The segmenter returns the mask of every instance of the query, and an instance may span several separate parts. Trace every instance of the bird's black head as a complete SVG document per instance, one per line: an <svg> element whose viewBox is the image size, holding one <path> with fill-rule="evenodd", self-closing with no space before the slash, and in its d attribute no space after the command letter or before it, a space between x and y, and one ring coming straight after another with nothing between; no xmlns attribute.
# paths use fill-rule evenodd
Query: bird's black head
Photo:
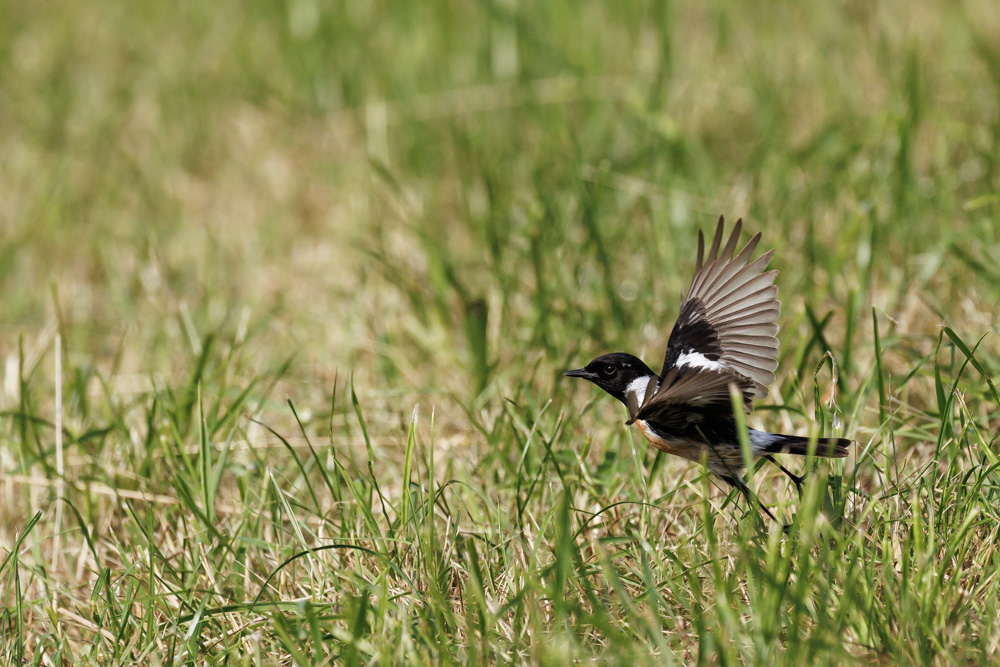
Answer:
<svg viewBox="0 0 1000 667"><path fill-rule="evenodd" d="M630 386L637 381L655 377L654 373L639 359L627 353L611 353L594 358L585 368L568 371L563 375L583 378L593 383L623 403L626 403L625 395ZM631 387L638 392L637 398L641 403L645 390L645 384L640 387Z"/></svg>

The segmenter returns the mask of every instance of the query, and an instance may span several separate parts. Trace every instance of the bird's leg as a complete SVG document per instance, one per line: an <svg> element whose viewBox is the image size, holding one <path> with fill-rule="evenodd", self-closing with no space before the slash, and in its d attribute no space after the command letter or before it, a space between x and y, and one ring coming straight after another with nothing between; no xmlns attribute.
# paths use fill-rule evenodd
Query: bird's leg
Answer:
<svg viewBox="0 0 1000 667"><path fill-rule="evenodd" d="M775 517L769 510L754 494L742 478L737 475L731 476L722 476L721 478L730 485L743 493L749 503L752 505L756 504L772 521L778 521Z"/></svg>
<svg viewBox="0 0 1000 667"><path fill-rule="evenodd" d="M802 476L796 475L787 469L772 456L768 455L764 457L773 464L775 465L792 480L796 487L799 498L801 499L803 491L802 490L802 485L806 479Z"/></svg>

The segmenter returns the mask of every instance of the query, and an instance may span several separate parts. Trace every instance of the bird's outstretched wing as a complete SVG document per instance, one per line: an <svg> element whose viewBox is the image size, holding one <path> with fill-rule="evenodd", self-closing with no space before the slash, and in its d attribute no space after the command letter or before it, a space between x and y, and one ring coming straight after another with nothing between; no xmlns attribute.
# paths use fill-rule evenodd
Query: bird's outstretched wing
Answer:
<svg viewBox="0 0 1000 667"><path fill-rule="evenodd" d="M655 423L666 428L682 428L691 423L694 414L699 422L704 415L713 414L722 417L732 417L732 401L729 387L734 386L743 394L744 408L749 413L751 400L749 393L753 387L753 381L733 371L681 366L670 369L661 381L657 390L648 390L641 406L632 415L632 421L639 419Z"/></svg>
<svg viewBox="0 0 1000 667"><path fill-rule="evenodd" d="M665 378L673 368L697 368L701 370L729 371L749 380L743 391L747 400L766 397L768 385L774 380L779 347L776 321L781 311L774 282L777 271L764 271L775 250L768 251L751 262L752 256L760 240L760 232L752 237L739 253L735 253L743 221L738 219L725 246L721 248L725 220L720 217L712 244L706 257L704 237L699 231L698 256L696 272L682 304L678 319L670 335L661 374L661 387L666 384Z"/></svg>

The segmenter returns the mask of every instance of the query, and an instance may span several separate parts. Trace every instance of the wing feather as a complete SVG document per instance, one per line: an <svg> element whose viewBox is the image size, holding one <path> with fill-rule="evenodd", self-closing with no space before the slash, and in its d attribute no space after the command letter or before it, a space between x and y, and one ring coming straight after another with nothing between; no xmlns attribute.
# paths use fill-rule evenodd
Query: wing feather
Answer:
<svg viewBox="0 0 1000 667"><path fill-rule="evenodd" d="M686 420L689 412L714 413L720 416L732 416L732 405L729 387L734 386L743 394L745 411L750 412L751 399L747 393L752 390L752 381L736 372L724 369L720 370L683 367L675 367L668 372L652 395L647 395L641 407L633 415L629 423L638 419L650 421L667 428Z"/></svg>
<svg viewBox="0 0 1000 667"><path fill-rule="evenodd" d="M680 361L682 368L698 365L702 368L734 373L747 382L740 385L748 400L767 396L767 385L773 382L779 349L777 320L780 314L778 290L774 284L777 271L764 271L774 252L770 250L752 260L761 238L761 233L755 235L737 252L743 220L738 220L724 244L724 218L720 217L711 245L706 254L704 234L699 233L696 270L683 301L679 317L671 333L661 374L660 389L666 386L666 378ZM658 398L661 391L647 398L639 412L645 409L645 403Z"/></svg>

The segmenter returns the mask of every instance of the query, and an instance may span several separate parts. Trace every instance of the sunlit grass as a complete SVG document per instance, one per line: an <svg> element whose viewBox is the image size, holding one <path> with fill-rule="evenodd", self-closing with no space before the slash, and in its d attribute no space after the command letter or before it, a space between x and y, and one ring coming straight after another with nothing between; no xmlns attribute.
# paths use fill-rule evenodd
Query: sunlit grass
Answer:
<svg viewBox="0 0 1000 667"><path fill-rule="evenodd" d="M996 327L1000 303L1000 16L988 2L691 5L555 3L324 3L143 4L7 3L0 8L0 656L11 664L537 663L703 663L991 662L1000 654L1000 478ZM760 467L751 483L791 530L765 522L697 466L652 452L610 400L559 375L602 352L626 349L656 368L693 265L698 229L710 229L720 213L765 234L783 299L779 377L749 423L775 431L851 437L857 444L847 461L785 461L813 469L801 500L781 475ZM61 387L63 477L57 463L56 384Z"/></svg>

